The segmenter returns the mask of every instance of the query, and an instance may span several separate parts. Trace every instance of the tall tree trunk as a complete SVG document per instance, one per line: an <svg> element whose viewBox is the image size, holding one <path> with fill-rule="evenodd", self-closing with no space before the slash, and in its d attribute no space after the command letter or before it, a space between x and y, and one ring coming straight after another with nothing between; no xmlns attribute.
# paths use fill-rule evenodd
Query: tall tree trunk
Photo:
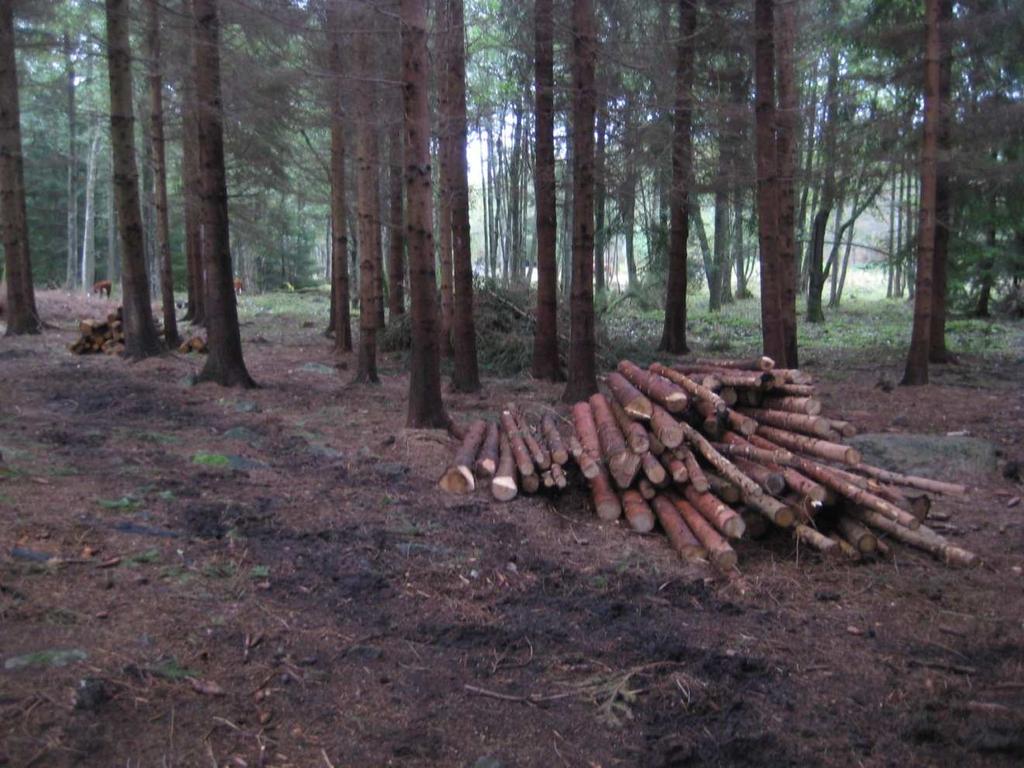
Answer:
<svg viewBox="0 0 1024 768"><path fill-rule="evenodd" d="M467 157L468 133L466 107L465 25L463 0L447 0L449 29L447 36L448 122L451 139L450 156L451 211L454 282L454 305L453 328L454 360L452 387L457 392L474 392L480 389L475 333L471 241Z"/></svg>
<svg viewBox="0 0 1024 768"><path fill-rule="evenodd" d="M821 202L813 220L811 250L808 269L808 287L806 317L808 322L819 323L825 320L822 304L822 293L825 285L824 266L824 242L829 217L835 203L836 187L835 177L837 118L837 100L839 69L839 57L837 48L832 47L829 52L826 77L825 112L823 131L823 151L822 166L823 176ZM839 11L838 0L829 0L828 13L830 17L836 17Z"/></svg>
<svg viewBox="0 0 1024 768"><path fill-rule="evenodd" d="M75 71L73 56L74 49L69 33L65 31L63 37L63 49L65 62L67 115L68 119L67 186L67 253L65 287L69 290L74 289L78 260L78 188L77 124Z"/></svg>
<svg viewBox="0 0 1024 768"><path fill-rule="evenodd" d="M817 120L818 108L818 80L820 60L816 57L812 67L810 79L809 92L805 101L810 113L808 124L801 132L804 137L804 143L802 169L802 185L799 210L797 218L798 228L798 235L796 243L796 269L798 277L798 292L805 287L807 268L807 256L809 252L808 231L808 212L815 210L816 194L819 188L814 177L814 161L818 130ZM812 187L815 194L815 200L808 208Z"/></svg>
<svg viewBox="0 0 1024 768"><path fill-rule="evenodd" d="M426 0L401 0L402 74L404 103L406 183L406 219L410 280L411 352L407 426L411 428L447 427L450 423L441 398L438 320L432 227L433 219L432 207L433 199L430 164L429 61L427 46Z"/></svg>
<svg viewBox="0 0 1024 768"><path fill-rule="evenodd" d="M532 374L535 378L553 381L564 380L559 360L557 317L557 265L556 261L557 229L554 132L553 25L553 0L535 0L535 91L536 109L534 182L537 237L537 269L538 273L536 322L532 366Z"/></svg>
<svg viewBox="0 0 1024 768"><path fill-rule="evenodd" d="M401 127L397 125L390 134L389 149L389 247L387 264L388 276L388 308L390 320L394 321L405 313L405 237L403 195L403 141ZM401 114L399 109L395 114Z"/></svg>
<svg viewBox="0 0 1024 768"><path fill-rule="evenodd" d="M729 284L729 267L727 255L728 237L728 197L727 192L729 161L726 145L729 140L726 136L725 120L721 119L718 140L718 163L714 194L714 227L713 250L713 285L709 285L709 310L715 311L721 308L724 297L724 286Z"/></svg>
<svg viewBox="0 0 1024 768"><path fill-rule="evenodd" d="M573 199L572 276L570 312L570 340L568 382L562 397L566 403L584 400L597 391L593 272L594 268L594 150L596 42L594 0L572 0L572 75L573 87L572 110Z"/></svg>
<svg viewBox="0 0 1024 768"><path fill-rule="evenodd" d="M183 190L184 245L185 250L188 293L188 306L184 319L195 325L201 326L206 324L206 314L205 299L206 291L203 254L202 211L200 196L200 174L198 140L198 121L195 87L195 25L189 24L188 35L189 45L186 46L184 76L182 84L182 147L181 174ZM192 18L191 0L181 0L182 12L186 19Z"/></svg>
<svg viewBox="0 0 1024 768"><path fill-rule="evenodd" d="M98 161L98 152L100 140L99 128L94 126L87 161L84 218L80 271L76 268L76 276L80 273L84 290L91 290L93 282L87 282L86 275L93 275L95 263L95 234L94 230L96 214L95 207L95 191ZM108 279L113 280L108 271Z"/></svg>
<svg viewBox="0 0 1024 768"><path fill-rule="evenodd" d="M736 300L742 300L750 297L745 266L744 240L743 197L742 188L738 183L733 190L733 249L732 260L736 275Z"/></svg>
<svg viewBox="0 0 1024 768"><path fill-rule="evenodd" d="M694 76L694 57L697 16L696 0L679 0L679 40L676 55L676 85L672 147L672 171L671 178L668 270L664 325L659 350L682 355L689 352L686 337L687 307L687 245L689 230L689 184L692 174L692 88Z"/></svg>
<svg viewBox="0 0 1024 768"><path fill-rule="evenodd" d="M636 110L632 97L627 94L623 148L625 154L623 187L620 194L620 206L625 238L625 254L628 291L635 291L638 287L638 276L635 252L636 206L636 191L638 180L637 158L639 141Z"/></svg>
<svg viewBox="0 0 1024 768"><path fill-rule="evenodd" d="M174 349L180 342L177 326L168 213L165 143L163 121L163 101L158 0L147 0L148 23L147 31L151 124L151 132L153 148L153 173L156 228L156 244L159 257L161 294L164 338L167 345Z"/></svg>
<svg viewBox="0 0 1024 768"><path fill-rule="evenodd" d="M896 198L896 169L894 165L889 185L889 226L886 270L887 274L887 290L886 299L894 298L894 285L896 245L895 226Z"/></svg>
<svg viewBox="0 0 1024 768"><path fill-rule="evenodd" d="M941 0L925 0L926 24L924 110L924 124L921 160L920 224L918 236L915 303L911 341L902 385L923 385L928 383L928 367L931 344L933 269L936 235L936 223L937 171L941 114L941 61L942 47L939 28Z"/></svg>
<svg viewBox="0 0 1024 768"><path fill-rule="evenodd" d="M896 247L894 284L894 294L896 298L903 298L904 248L905 180L902 165L897 168L898 187L896 211L897 220L896 229Z"/></svg>
<svg viewBox="0 0 1024 768"><path fill-rule="evenodd" d="M247 370L243 358L235 295L229 235L228 201L224 160L223 127L219 46L219 22L217 0L194 0L195 85L198 144L198 160L201 180L202 248L205 294L204 300L208 335L209 356L196 381L211 381L224 386L255 387L254 383Z"/></svg>
<svg viewBox="0 0 1024 768"><path fill-rule="evenodd" d="M953 0L939 0L940 50L940 74L937 137L938 143L936 189L936 226L933 262L933 284L931 298L931 313L929 341L929 362L941 364L950 362L952 358L946 346L947 263L951 230L951 207L950 156L952 149L951 125L952 119L951 91L952 67L951 24L953 16Z"/></svg>
<svg viewBox="0 0 1024 768"><path fill-rule="evenodd" d="M106 199L107 204L106 229L106 270L107 278L114 282L118 282L120 278L119 270L120 258L118 236L118 226L116 204L115 177L113 150L110 146L109 169ZM95 260L88 269L91 275L95 270ZM88 281L91 286L92 276Z"/></svg>
<svg viewBox="0 0 1024 768"><path fill-rule="evenodd" d="M778 6L778 23L775 30L778 106L776 113L777 168L778 186L778 249L777 253L778 287L782 327L784 357L776 362L790 368L798 368L798 343L796 309L797 274L795 228L795 180L799 131L799 99L794 68L794 53L796 30L796 2L781 2Z"/></svg>
<svg viewBox="0 0 1024 768"><path fill-rule="evenodd" d="M119 233L122 257L122 294L126 357L140 359L161 353L161 349L152 314L149 283L147 275L140 204L139 180L134 149L134 121L128 0L106 0L106 6L111 136Z"/></svg>
<svg viewBox="0 0 1024 768"><path fill-rule="evenodd" d="M376 331L378 327L377 302L383 300L377 291L379 277L376 271L381 262L380 205L378 181L378 139L373 119L378 113L378 96L374 80L377 76L376 59L373 46L375 39L371 33L375 26L375 7L362 7L357 16L357 29L366 31L356 35L355 56L358 66L357 104L360 118L357 124L357 162L356 175L358 218L358 236L360 291L360 334L358 352L358 366L355 381L365 383L378 383Z"/></svg>
<svg viewBox="0 0 1024 768"><path fill-rule="evenodd" d="M442 356L448 358L454 355L453 335L454 317L454 271L452 255L452 213L451 206L452 184L452 127L449 119L450 101L447 54L449 29L447 0L435 0L433 5L437 35L436 49L433 58L438 64L435 80L438 106L438 125L437 158L438 178L437 243L439 250L438 260L440 273L441 311L440 348Z"/></svg>
<svg viewBox="0 0 1024 768"><path fill-rule="evenodd" d="M606 171L607 104L602 96L596 114L595 194L595 227L594 231L595 243L595 289L600 294L606 291L606 269L605 254L606 240L605 225L606 185L605 181Z"/></svg>
<svg viewBox="0 0 1024 768"><path fill-rule="evenodd" d="M330 245L332 301L331 312L335 352L346 353L352 351L346 198L346 151L343 101L344 97L343 84L344 72L341 46L342 24L342 0L330 0L328 7L329 63L331 81L328 90L330 102L331 124L330 177L331 188Z"/></svg>
<svg viewBox="0 0 1024 768"><path fill-rule="evenodd" d="M785 360L787 356L782 311L781 291L783 279L779 256L780 189L778 171L778 152L776 136L774 26L774 0L755 0L755 50L757 195L761 288L761 319L764 354L777 360Z"/></svg>
<svg viewBox="0 0 1024 768"><path fill-rule="evenodd" d="M27 221L20 122L20 112L12 3L4 2L0 4L0 222L5 258L7 336L39 333L41 326L35 302Z"/></svg>
<svg viewBox="0 0 1024 768"><path fill-rule="evenodd" d="M990 303L993 284L993 274L994 260L993 256L997 243L997 235L995 226L989 226L986 236L986 253L980 263L980 280L978 297L973 314L978 318L990 318Z"/></svg>

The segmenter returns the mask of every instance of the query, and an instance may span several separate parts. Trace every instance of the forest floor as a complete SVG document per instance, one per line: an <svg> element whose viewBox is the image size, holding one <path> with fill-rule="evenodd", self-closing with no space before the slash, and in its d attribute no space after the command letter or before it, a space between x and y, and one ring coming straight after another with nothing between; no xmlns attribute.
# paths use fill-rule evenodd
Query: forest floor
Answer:
<svg viewBox="0 0 1024 768"><path fill-rule="evenodd" d="M823 562L782 535L739 544L740 574L729 580L675 558L661 536L642 536L592 518L580 493L494 504L487 493L453 498L435 484L455 445L441 433L404 430L406 381L401 354L382 356L380 386L351 385L354 359L334 357L321 333L323 316L243 298L243 336L249 369L263 387L250 392L189 385L202 359L174 354L134 365L107 356L75 357L66 351L81 313L103 314L110 305L43 294L40 304L51 329L38 338L0 340L0 766L679 766L1020 765L1024 759L1024 511L1020 486L998 472L949 478L972 484L970 496L936 502L985 564L969 572L895 545L893 559L866 564ZM839 349L816 345L803 366L819 378L826 409L872 432L970 433L992 441L1007 460L1024 461L1024 357L1019 326L999 354L970 353L956 366L935 367L932 387L891 388L901 369L902 348L871 344L870 318L853 321L869 342ZM524 379L488 379L480 396L445 396L451 413L462 422L512 399L527 407L554 404L561 388Z"/></svg>

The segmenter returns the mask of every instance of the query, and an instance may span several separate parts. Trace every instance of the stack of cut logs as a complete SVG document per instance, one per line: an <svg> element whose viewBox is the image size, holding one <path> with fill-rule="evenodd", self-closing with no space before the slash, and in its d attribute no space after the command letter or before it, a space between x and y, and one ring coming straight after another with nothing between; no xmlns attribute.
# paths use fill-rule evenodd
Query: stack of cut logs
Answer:
<svg viewBox="0 0 1024 768"><path fill-rule="evenodd" d="M492 496L499 501L509 501L516 497L520 489L527 493L536 493L542 488L558 490L566 488L568 484L565 467L569 457L554 416L545 412L538 425L531 425L522 413L510 403L503 409L498 423L477 420L470 424L455 458L439 482L444 490L455 493L468 493L475 490L477 477L490 480Z"/></svg>
<svg viewBox="0 0 1024 768"><path fill-rule="evenodd" d="M122 308L119 307L108 315L105 321L91 320L81 320L79 324L80 337L68 347L73 354L94 354L103 353L112 355L121 353L125 350L122 316Z"/></svg>
<svg viewBox="0 0 1024 768"><path fill-rule="evenodd" d="M685 559L706 559L720 569L731 569L738 561L730 541L761 538L772 528L790 530L797 541L826 555L857 560L888 553L890 539L918 548L953 565L974 566L978 556L951 543L923 523L932 505L928 494L965 494L964 486L896 473L863 463L859 451L841 441L857 432L849 422L824 416L810 377L801 371L776 369L770 358L752 360L698 360L670 367L655 363L646 370L625 359L606 379L608 395L600 393L572 407L572 433L565 443L587 483L597 516L610 522L624 515L632 529L649 533L658 523L675 550ZM546 415L540 428L543 443L512 410L502 414L502 430L481 421L472 426L453 465L441 480L442 488L465 492L474 489L473 471L491 475L494 497L505 500L515 497L517 477L525 490L554 483L542 474L555 464L550 446L563 443L553 416Z"/></svg>
<svg viewBox="0 0 1024 768"><path fill-rule="evenodd" d="M182 354L186 354L194 352L201 354L207 354L208 350L207 343L205 339L199 336L194 336L182 342L177 351Z"/></svg>

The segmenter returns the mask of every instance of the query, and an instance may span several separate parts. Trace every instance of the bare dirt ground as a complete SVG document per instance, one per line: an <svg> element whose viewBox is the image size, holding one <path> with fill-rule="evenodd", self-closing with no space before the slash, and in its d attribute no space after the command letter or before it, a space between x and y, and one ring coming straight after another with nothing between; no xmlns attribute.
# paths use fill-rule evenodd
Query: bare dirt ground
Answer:
<svg viewBox="0 0 1024 768"><path fill-rule="evenodd" d="M51 299L42 306L57 329L37 338L0 341L0 708L0 766L815 766L1020 765L1024 760L1024 505L1007 506L1022 488L999 475L957 478L975 486L969 498L937 502L985 565L965 573L898 546L892 560L861 565L822 562L783 535L738 545L741 574L729 580L674 558L661 536L639 536L593 519L579 494L494 504L486 493L460 499L440 493L435 482L454 445L443 434L403 430L405 383L400 356L383 358L381 386L351 386L353 360L334 358L319 331L293 316L257 317L242 328L247 360L262 389L246 392L187 384L202 360L176 354L134 365L104 356L74 357L65 350L82 307ZM807 364L820 377L827 410L852 417L864 429L938 433L966 430L994 441L1009 459L1022 460L1024 359L973 359L937 372L934 387L886 391L875 384L900 370L894 352L837 354ZM447 398L460 421L513 398L525 405L555 402L559 388L525 380L488 382L482 396Z"/></svg>

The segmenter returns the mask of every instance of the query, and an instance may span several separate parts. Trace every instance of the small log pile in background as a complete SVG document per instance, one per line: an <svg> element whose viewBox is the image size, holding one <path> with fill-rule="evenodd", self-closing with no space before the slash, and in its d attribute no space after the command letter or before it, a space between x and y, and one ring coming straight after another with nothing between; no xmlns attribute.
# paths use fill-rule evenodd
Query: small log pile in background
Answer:
<svg viewBox="0 0 1024 768"><path fill-rule="evenodd" d="M123 328L122 307L118 308L106 316L106 320L81 320L79 324L80 337L68 347L73 354L96 354L103 353L112 355L122 353L125 349Z"/></svg>
<svg viewBox="0 0 1024 768"><path fill-rule="evenodd" d="M919 548L952 565L973 566L978 556L953 544L923 523L931 507L930 494L965 494L964 486L896 473L863 463L859 451L841 441L857 432L849 422L824 416L811 379L802 371L776 369L768 357L751 361L699 360L670 367L655 363L646 370L624 359L606 379L607 394L599 393L571 408L572 431L564 440L551 413L534 429L510 406L501 415L500 426L479 421L471 426L454 461L440 481L443 489L468 493L475 488L475 477L490 477L493 496L507 502L521 488L528 492L567 485L564 466L570 454L588 485L596 516L609 522L623 516L634 531L649 532L658 526L683 559L705 559L724 571L738 564L732 542L745 538L759 539L773 528L789 531L799 542L827 556L858 560L889 552L889 540Z"/></svg>

